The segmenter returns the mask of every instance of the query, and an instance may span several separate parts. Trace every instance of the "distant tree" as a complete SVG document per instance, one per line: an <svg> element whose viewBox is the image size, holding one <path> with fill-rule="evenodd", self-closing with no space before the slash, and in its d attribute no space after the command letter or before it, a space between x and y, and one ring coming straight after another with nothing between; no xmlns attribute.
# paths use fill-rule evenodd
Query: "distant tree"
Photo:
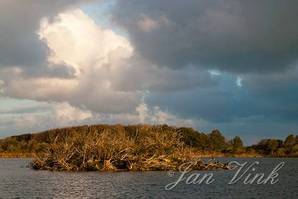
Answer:
<svg viewBox="0 0 298 199"><path fill-rule="evenodd" d="M210 133L209 138L211 146L211 149L215 151L222 151L226 149L227 145L226 140L225 142L225 137L222 135L218 129L215 129Z"/></svg>
<svg viewBox="0 0 298 199"><path fill-rule="evenodd" d="M208 135L204 133L200 133L199 136L199 142L202 150L211 150L210 141L209 142L209 137Z"/></svg>
<svg viewBox="0 0 298 199"><path fill-rule="evenodd" d="M182 127L178 129L178 131L182 136L184 138L182 138L185 144L196 148L200 150L211 150L209 136L204 133L200 133L197 131L191 128Z"/></svg>
<svg viewBox="0 0 298 199"><path fill-rule="evenodd" d="M269 139L268 143L268 147L270 151L270 154L273 154L278 149L279 145L279 144L278 140L274 139Z"/></svg>
<svg viewBox="0 0 298 199"><path fill-rule="evenodd" d="M291 150L292 154L293 155L297 156L298 154L298 144L295 144L292 148L292 152Z"/></svg>
<svg viewBox="0 0 298 199"><path fill-rule="evenodd" d="M231 139L229 143L231 148L232 152L241 152L239 151L243 150L243 143L240 137L238 136L234 137L232 140Z"/></svg>
<svg viewBox="0 0 298 199"><path fill-rule="evenodd" d="M276 151L278 148L282 146L282 140L272 139L264 139L260 141L254 148L259 152L266 155L273 155Z"/></svg>
<svg viewBox="0 0 298 199"><path fill-rule="evenodd" d="M185 143L186 144L201 149L200 138L200 133L191 128L182 127L178 129L178 132L182 135L183 139L183 140Z"/></svg>
<svg viewBox="0 0 298 199"><path fill-rule="evenodd" d="M277 156L281 157L286 155L286 149L282 147L280 149L279 147L276 151L276 156Z"/></svg>
<svg viewBox="0 0 298 199"><path fill-rule="evenodd" d="M295 139L294 135L290 134L292 135L287 136L287 137L284 142L283 144L285 148L289 151L290 151L292 147L296 144L296 137Z"/></svg>
<svg viewBox="0 0 298 199"><path fill-rule="evenodd" d="M252 154L256 154L257 152L255 148L255 146L247 146L249 147L245 147L245 151L248 153Z"/></svg>
<svg viewBox="0 0 298 199"><path fill-rule="evenodd" d="M287 136L284 142L283 143L284 148L286 149L286 153L289 155L295 155L293 154L297 155L298 151L297 149L298 147L298 138L297 134L295 137L292 133L291 135Z"/></svg>

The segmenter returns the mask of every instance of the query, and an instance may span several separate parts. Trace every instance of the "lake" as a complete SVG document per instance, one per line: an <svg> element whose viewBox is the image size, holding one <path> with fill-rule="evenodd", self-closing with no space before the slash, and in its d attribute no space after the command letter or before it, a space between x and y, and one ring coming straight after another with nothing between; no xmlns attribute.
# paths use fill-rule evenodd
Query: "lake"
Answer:
<svg viewBox="0 0 298 199"><path fill-rule="evenodd" d="M33 170L27 167L31 159L0 159L0 198L235 198L239 199L244 198L260 198L264 199L283 198L287 198L291 199L298 198L298 159L285 158L281 159L275 158L248 158L219 158L219 160L225 162L235 160L241 163L259 161L259 166L256 166L256 172L264 172L268 175L273 169L277 165L281 162L285 162L285 165L279 171L278 182L275 184L243 184L243 182L229 185L228 183L232 178L236 171L211 171L214 175L214 182L210 184L186 184L184 180L171 190L165 190L166 185L177 180L182 173L175 173L172 177L169 172L61 172L39 171ZM210 171L194 171L201 174L210 173Z"/></svg>

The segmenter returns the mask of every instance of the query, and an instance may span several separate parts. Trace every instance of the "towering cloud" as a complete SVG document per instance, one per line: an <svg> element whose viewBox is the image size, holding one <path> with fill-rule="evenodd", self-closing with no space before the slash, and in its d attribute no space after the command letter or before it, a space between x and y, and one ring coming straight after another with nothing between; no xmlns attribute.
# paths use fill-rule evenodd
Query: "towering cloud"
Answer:
<svg viewBox="0 0 298 199"><path fill-rule="evenodd" d="M112 30L101 27L95 23L92 19L79 9L74 9L62 13L53 18L49 18L45 17L41 19L40 26L36 32L40 40L40 43L44 43L47 48L47 56L45 61L47 70L59 70L64 67L69 75L65 77L58 75L49 76L26 74L24 67L20 66L2 69L2 74L0 78L4 80L5 89L3 94L12 97L32 99L40 101L53 101L62 102L66 101L75 106L82 106L95 112L106 113L121 113L134 111L136 106L140 103L140 97L143 91L149 90L166 92L171 90L188 89L199 85L206 86L214 84L207 72L196 73L191 69L184 71L174 71L160 68L142 58L135 55L134 48L127 38L116 33ZM28 90L33 90L33 92L28 92Z"/></svg>
<svg viewBox="0 0 298 199"><path fill-rule="evenodd" d="M94 23L89 17L79 10L73 10L59 15L50 22L48 18L42 19L38 34L40 38L48 48L47 67L58 67L67 66L69 71L72 71L72 76L67 78L53 77L27 77L22 74L22 68L15 72L8 73L10 78L3 77L7 88L5 92L9 96L47 101L51 100L58 101L67 101L77 106L83 105L93 111L112 112L119 112L128 111L131 106L137 103L137 94L129 92L123 92L111 89L111 74L117 73L117 69L125 59L131 56L133 49L126 39L110 30L101 28ZM27 92L33 88L33 92Z"/></svg>
<svg viewBox="0 0 298 199"><path fill-rule="evenodd" d="M0 56L0 67L22 66L26 69L36 67L29 72L36 70L42 70L39 68L45 66L45 58L46 58L48 49L44 44L40 42L36 31L39 27L41 18L46 17L52 18L58 13L73 6L77 5L80 3L90 1L88 0L63 0L57 1L35 0L17 1L19 0L1 0L0 5Z"/></svg>

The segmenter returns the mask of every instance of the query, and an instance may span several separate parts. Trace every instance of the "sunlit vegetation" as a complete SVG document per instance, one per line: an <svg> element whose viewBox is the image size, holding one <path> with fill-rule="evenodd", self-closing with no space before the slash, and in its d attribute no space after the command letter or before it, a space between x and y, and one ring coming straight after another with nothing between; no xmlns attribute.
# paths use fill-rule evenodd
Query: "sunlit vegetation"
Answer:
<svg viewBox="0 0 298 199"><path fill-rule="evenodd" d="M248 148L251 148L260 153L261 154L269 156L286 157L284 156L291 157L298 157L298 135L295 136L291 134L292 135L287 136L285 140L273 139L266 139L262 140L257 144L250 147Z"/></svg>
<svg viewBox="0 0 298 199"><path fill-rule="evenodd" d="M215 129L209 134L198 132L191 128L180 127L181 128L164 125L132 125L128 126L118 125L94 125L88 126L73 127L49 130L41 133L19 135L0 140L0 157L34 157L32 167L36 169L78 171L101 170L99 171L131 170L137 171L156 170L177 170L180 164L190 161L197 161L193 166L197 169L226 168L225 165L219 163L210 165L202 162L200 158L208 156L276 156L280 157L293 156L298 156L298 136L290 135L285 140L269 139L262 140L256 145L245 147L240 137L237 136L230 140L226 139L219 130Z"/></svg>

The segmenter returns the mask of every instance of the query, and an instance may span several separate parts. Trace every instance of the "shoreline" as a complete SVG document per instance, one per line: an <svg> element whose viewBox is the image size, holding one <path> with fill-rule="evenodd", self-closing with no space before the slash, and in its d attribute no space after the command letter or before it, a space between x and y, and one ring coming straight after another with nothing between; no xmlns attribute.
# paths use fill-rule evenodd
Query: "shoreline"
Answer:
<svg viewBox="0 0 298 199"><path fill-rule="evenodd" d="M298 158L297 156L266 156L259 154L203 154L198 157L203 158ZM15 153L5 152L1 152L0 154L0 158L24 158L33 159L35 156L36 158L36 153Z"/></svg>
<svg viewBox="0 0 298 199"><path fill-rule="evenodd" d="M1 152L0 154L0 158L34 158L34 153L17 153L3 152L5 153Z"/></svg>

